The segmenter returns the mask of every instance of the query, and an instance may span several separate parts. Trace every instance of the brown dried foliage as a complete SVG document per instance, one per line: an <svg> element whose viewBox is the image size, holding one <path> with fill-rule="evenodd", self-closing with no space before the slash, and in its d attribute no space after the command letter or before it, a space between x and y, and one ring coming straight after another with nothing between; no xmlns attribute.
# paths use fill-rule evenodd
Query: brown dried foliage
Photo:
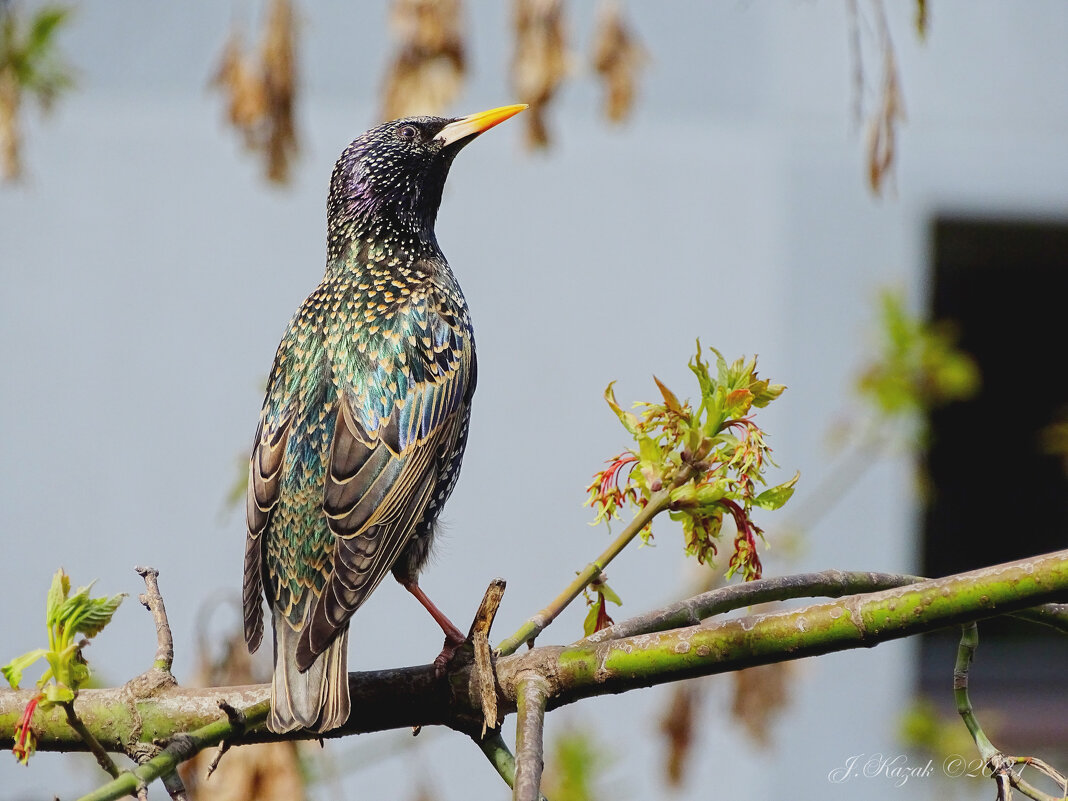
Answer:
<svg viewBox="0 0 1068 801"><path fill-rule="evenodd" d="M784 662L748 668L733 673L734 693L731 711L733 717L743 724L750 737L761 746L769 746L771 724L788 702L788 666Z"/></svg>
<svg viewBox="0 0 1068 801"><path fill-rule="evenodd" d="M245 49L240 29L235 27L231 33L212 81L227 97L227 120L242 136L245 147L263 156L266 177L273 182L284 183L289 180L291 163L298 153L299 147L294 120L294 105L296 90L295 22L291 0L271 0L258 53Z"/></svg>
<svg viewBox="0 0 1068 801"><path fill-rule="evenodd" d="M898 123L906 119L896 60L883 0L870 0L882 63L882 75L876 107L867 115L866 124L867 131L866 160L869 186L876 195L880 194L887 178L892 176L892 170L897 151L896 138ZM853 60L854 114L858 121L863 117L862 99L865 83L864 54L861 42L861 26L859 0L846 0L850 26L850 45ZM921 38L926 30L926 5L919 3L917 24Z"/></svg>
<svg viewBox="0 0 1068 801"><path fill-rule="evenodd" d="M665 779L669 786L678 787L682 784L688 759L691 751L695 735L695 721L698 708L703 695L703 687L700 681L688 681L677 684L671 691L671 700L661 719L659 728L667 741L668 749L664 768L665 772Z"/></svg>
<svg viewBox="0 0 1068 801"><path fill-rule="evenodd" d="M605 91L603 112L610 122L619 123L625 121L632 111L636 94L636 87L640 71L648 62L648 55L624 19L620 3L616 0L606 0L600 7L598 24L593 46L593 67L600 77Z"/></svg>
<svg viewBox="0 0 1068 801"><path fill-rule="evenodd" d="M438 114L454 100L460 91L466 72L466 61L462 22L462 6L460 0L394 0L390 21L399 42L384 83L382 118L389 119L418 114Z"/></svg>
<svg viewBox="0 0 1068 801"><path fill-rule="evenodd" d="M546 109L570 70L571 59L567 50L563 0L514 0L514 21L516 45L512 65L513 86L520 102L526 103L531 107L524 116L526 120L526 140L529 147L542 148L549 146L550 137L545 118Z"/></svg>

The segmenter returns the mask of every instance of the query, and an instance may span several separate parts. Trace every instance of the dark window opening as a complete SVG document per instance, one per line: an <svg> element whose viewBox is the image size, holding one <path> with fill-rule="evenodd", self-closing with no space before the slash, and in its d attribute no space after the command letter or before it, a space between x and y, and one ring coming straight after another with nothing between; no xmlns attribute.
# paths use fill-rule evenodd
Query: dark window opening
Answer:
<svg viewBox="0 0 1068 801"><path fill-rule="evenodd" d="M941 576L1068 547L1068 484L1064 457L1043 452L1042 431L1052 423L1068 418L1068 222L1033 222L950 218L936 220L932 230L932 319L952 321L959 334L959 345L977 360L983 383L977 397L938 409L931 416L931 437L925 465L931 492L925 512L922 549L923 575ZM997 719L1003 749L1068 748L1068 637L1043 627L1005 618L979 624L980 646L971 675L971 696L980 718ZM920 691L941 707L952 708L951 679L959 632L946 630L924 636L921 647Z"/></svg>

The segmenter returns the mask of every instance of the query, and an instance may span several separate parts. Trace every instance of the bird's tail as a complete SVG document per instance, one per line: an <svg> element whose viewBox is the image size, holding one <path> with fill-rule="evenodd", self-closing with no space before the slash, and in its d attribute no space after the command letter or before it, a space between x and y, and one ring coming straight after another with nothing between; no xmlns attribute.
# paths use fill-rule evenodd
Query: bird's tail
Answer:
<svg viewBox="0 0 1068 801"><path fill-rule="evenodd" d="M347 671L347 626L304 673L297 668L296 653L300 632L294 630L282 616L275 612L274 617L275 647L275 665L272 685L271 712L267 722L269 731L282 733L301 728L323 732L339 727L348 719L350 711Z"/></svg>

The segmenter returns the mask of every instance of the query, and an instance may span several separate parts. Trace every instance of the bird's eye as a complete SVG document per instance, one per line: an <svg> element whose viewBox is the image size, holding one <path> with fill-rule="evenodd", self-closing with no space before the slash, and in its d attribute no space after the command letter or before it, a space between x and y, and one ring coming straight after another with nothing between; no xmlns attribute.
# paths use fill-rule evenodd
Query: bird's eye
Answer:
<svg viewBox="0 0 1068 801"><path fill-rule="evenodd" d="M403 125L397 131L397 136L404 140L413 140L416 138L417 132L416 128L411 125Z"/></svg>

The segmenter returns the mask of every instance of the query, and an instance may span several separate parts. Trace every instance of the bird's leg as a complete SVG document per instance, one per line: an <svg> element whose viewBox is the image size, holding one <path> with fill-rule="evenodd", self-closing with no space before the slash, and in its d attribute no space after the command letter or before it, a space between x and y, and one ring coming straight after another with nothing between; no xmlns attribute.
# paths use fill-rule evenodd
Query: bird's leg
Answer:
<svg viewBox="0 0 1068 801"><path fill-rule="evenodd" d="M419 586L416 579L412 578L397 579L423 606L440 626L445 636L445 641L442 651L435 659L433 663L437 674L443 673L446 665L452 658L458 648L466 642L466 637L430 599Z"/></svg>

